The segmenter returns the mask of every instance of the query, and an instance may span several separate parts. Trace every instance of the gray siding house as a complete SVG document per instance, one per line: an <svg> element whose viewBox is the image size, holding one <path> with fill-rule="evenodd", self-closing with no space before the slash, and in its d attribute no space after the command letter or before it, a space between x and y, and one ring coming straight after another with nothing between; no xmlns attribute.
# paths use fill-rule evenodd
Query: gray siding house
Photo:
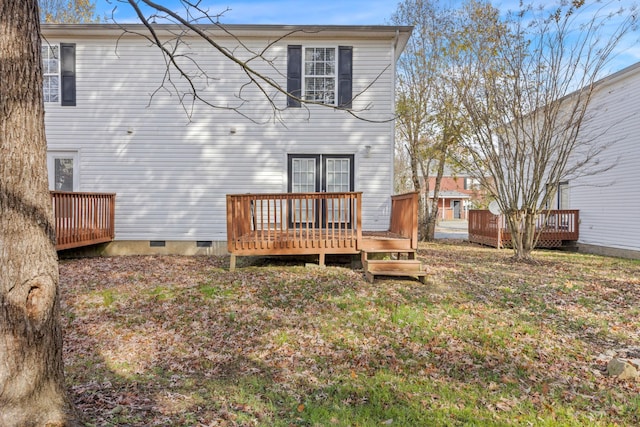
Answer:
<svg viewBox="0 0 640 427"><path fill-rule="evenodd" d="M106 249L106 253L225 253L227 235L225 194L307 192L362 192L362 229L385 230L389 227L390 198L393 188L395 64L412 32L410 27L380 26L309 26L249 25L211 26L204 28L219 44L285 90L324 105L302 104L265 84L267 96L250 83L245 71L196 35L177 26L156 25L157 35L179 54L177 61L189 74L202 101L183 95L190 83L174 69L167 69L166 56L144 36L148 32L142 25L70 25L48 24L42 25L49 177L51 190L116 193L115 239Z"/></svg>
<svg viewBox="0 0 640 427"><path fill-rule="evenodd" d="M611 75L597 82L595 92L581 132L587 138L596 137L599 144L606 145L606 149L600 154L599 164L610 168L604 172L576 177L562 184L558 194L557 209L578 209L580 213L580 233L578 244L580 251L636 258L640 258L640 141L640 104L637 100L640 96L640 62Z"/></svg>

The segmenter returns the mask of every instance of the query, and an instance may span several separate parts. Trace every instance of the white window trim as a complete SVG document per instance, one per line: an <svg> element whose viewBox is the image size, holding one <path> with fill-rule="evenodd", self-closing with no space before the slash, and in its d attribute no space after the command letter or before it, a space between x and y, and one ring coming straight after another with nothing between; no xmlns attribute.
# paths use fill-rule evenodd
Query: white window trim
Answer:
<svg viewBox="0 0 640 427"><path fill-rule="evenodd" d="M61 104L61 99L62 93L61 95L62 78L60 69L61 67L60 49L60 45L56 43L49 43L45 44L43 43L42 47L47 47L50 52L52 48L56 47L58 52L57 59L57 69L55 73L48 73L44 72L44 66L43 69L43 84L46 77L54 76L58 76L57 98L55 101L47 100L43 101L48 104Z"/></svg>
<svg viewBox="0 0 640 427"><path fill-rule="evenodd" d="M56 191L55 186L55 159L73 159L73 192L79 191L80 187L80 161L79 163L80 156L78 151L74 150L59 151L47 151L47 165L49 189L52 191Z"/></svg>
<svg viewBox="0 0 640 427"><path fill-rule="evenodd" d="M313 75L306 75L306 50L309 48L316 48L333 49L335 61L333 78L334 82L334 98L333 103L322 103L326 105L337 105L338 99L338 81L339 59L339 49L338 45L314 44L310 45L302 45L302 50L301 59L302 63L301 98L306 99L307 92L306 91L306 78L321 77L329 78L331 76Z"/></svg>

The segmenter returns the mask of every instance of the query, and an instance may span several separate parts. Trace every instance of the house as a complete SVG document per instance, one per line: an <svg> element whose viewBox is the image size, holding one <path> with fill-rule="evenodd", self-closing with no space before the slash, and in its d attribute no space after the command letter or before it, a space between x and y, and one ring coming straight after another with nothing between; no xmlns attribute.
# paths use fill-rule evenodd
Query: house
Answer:
<svg viewBox="0 0 640 427"><path fill-rule="evenodd" d="M606 147L599 157L599 165L608 169L595 174L583 174L560 184L554 208L561 209L580 210L580 235L577 243L579 251L640 259L640 224L637 220L640 210L640 186L638 185L640 157L640 106L637 101L640 91L640 63L637 63L600 80L595 84L596 88L582 127L581 134L586 138L597 138L598 144Z"/></svg>
<svg viewBox="0 0 640 427"><path fill-rule="evenodd" d="M589 165L549 190L554 193L554 202L547 207L552 210L538 217L536 227L541 230L540 247L556 247L568 241L581 252L640 259L640 225L636 219L640 210L640 188L637 183L639 177L638 166L640 159L640 105L636 102L640 91L640 63L636 63L594 83L590 101L580 129L579 140L587 142L591 151L587 152L581 147L582 152L575 153L569 160L570 167L577 161L576 157L597 154ZM509 241L504 218L486 211L471 211L469 227L469 238L471 242L500 246L500 240ZM574 96L577 92L567 96Z"/></svg>
<svg viewBox="0 0 640 427"><path fill-rule="evenodd" d="M440 184L440 190L438 194L439 219L444 220L468 220L468 210L475 207L476 204L480 204L484 195L480 188L477 180L469 176L450 173L442 177ZM435 177L431 176L429 179L429 204L433 199L433 189L435 185Z"/></svg>
<svg viewBox="0 0 640 427"><path fill-rule="evenodd" d="M177 51L176 61L190 79L167 67L167 58L148 40L148 30L140 24L46 24L42 26L46 124L51 190L116 194L114 240L100 250L106 254L176 253L193 254L227 254L229 226L227 195L305 193L358 193L361 229L379 233L389 229L393 187L395 63L411 35L412 27L369 26L210 25L203 28L224 50L243 60L264 77L260 90L252 84L246 72L194 33L174 25L154 25L155 32L168 49ZM258 215L269 215L269 203L260 207L254 199L246 205L254 228ZM303 104L272 86L269 82L316 104ZM276 214L265 227L288 222ZM333 216L344 214L353 209L337 206ZM282 209L300 207L300 201L289 201ZM193 99L191 84L202 99Z"/></svg>

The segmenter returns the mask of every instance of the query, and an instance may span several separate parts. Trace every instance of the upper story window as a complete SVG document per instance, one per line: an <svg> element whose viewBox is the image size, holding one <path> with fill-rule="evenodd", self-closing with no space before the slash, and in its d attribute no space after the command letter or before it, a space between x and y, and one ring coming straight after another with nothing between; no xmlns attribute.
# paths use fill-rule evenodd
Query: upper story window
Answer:
<svg viewBox="0 0 640 427"><path fill-rule="evenodd" d="M41 48L43 76L43 91L45 103L57 103L63 106L76 106L76 45L71 43L50 44L44 41Z"/></svg>
<svg viewBox="0 0 640 427"><path fill-rule="evenodd" d="M304 90L303 99L311 101L320 102L326 104L335 104L336 98L336 49L323 47L305 47L304 64Z"/></svg>
<svg viewBox="0 0 640 427"><path fill-rule="evenodd" d="M478 179L474 178L467 177L465 178L464 179L464 189L467 190L478 190L480 186L480 183Z"/></svg>
<svg viewBox="0 0 640 427"><path fill-rule="evenodd" d="M301 107L300 99L336 106L340 108L352 108L353 52L353 46L323 47L303 47L299 45L288 45L287 50L287 92L293 96L287 97L287 106L292 107Z"/></svg>
<svg viewBox="0 0 640 427"><path fill-rule="evenodd" d="M43 86L44 102L51 103L58 103L60 100L60 72L59 49L59 45L50 45L42 44L42 51L43 75Z"/></svg>

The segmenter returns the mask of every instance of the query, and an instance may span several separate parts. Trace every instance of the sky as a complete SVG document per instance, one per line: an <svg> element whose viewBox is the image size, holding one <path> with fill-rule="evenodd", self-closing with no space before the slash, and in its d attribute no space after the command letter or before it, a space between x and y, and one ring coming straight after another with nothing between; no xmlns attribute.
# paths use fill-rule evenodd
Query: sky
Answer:
<svg viewBox="0 0 640 427"><path fill-rule="evenodd" d="M327 25L382 25L389 24L392 16L400 0L236 0L200 0L201 7L209 9L211 16L223 12L220 22L224 24L291 24L306 25L310 24ZM133 9L128 5L115 0L96 0L96 10L99 17L112 17L119 23L137 22ZM617 49L617 54L607 73L611 73L640 61L640 41L637 33ZM520 0L497 0L492 3L502 11L517 10ZM185 10L178 0L154 0L160 4L174 10ZM623 6L628 7L633 0L607 0L609 6L613 8ZM546 6L550 3L546 0L534 0ZM440 0L455 4L461 0Z"/></svg>
<svg viewBox="0 0 640 427"><path fill-rule="evenodd" d="M308 24L331 25L381 25L388 24L391 16L396 9L397 1L393 0L318 0L312 1L286 0L202 0L201 4L207 5L212 15L227 10L219 21L228 24L295 24L304 25ZM131 22L136 19L130 6L111 0L96 0L96 8L99 16L110 15L113 8L117 5L115 17L118 22ZM181 7L178 0L158 0L159 3L170 8Z"/></svg>

